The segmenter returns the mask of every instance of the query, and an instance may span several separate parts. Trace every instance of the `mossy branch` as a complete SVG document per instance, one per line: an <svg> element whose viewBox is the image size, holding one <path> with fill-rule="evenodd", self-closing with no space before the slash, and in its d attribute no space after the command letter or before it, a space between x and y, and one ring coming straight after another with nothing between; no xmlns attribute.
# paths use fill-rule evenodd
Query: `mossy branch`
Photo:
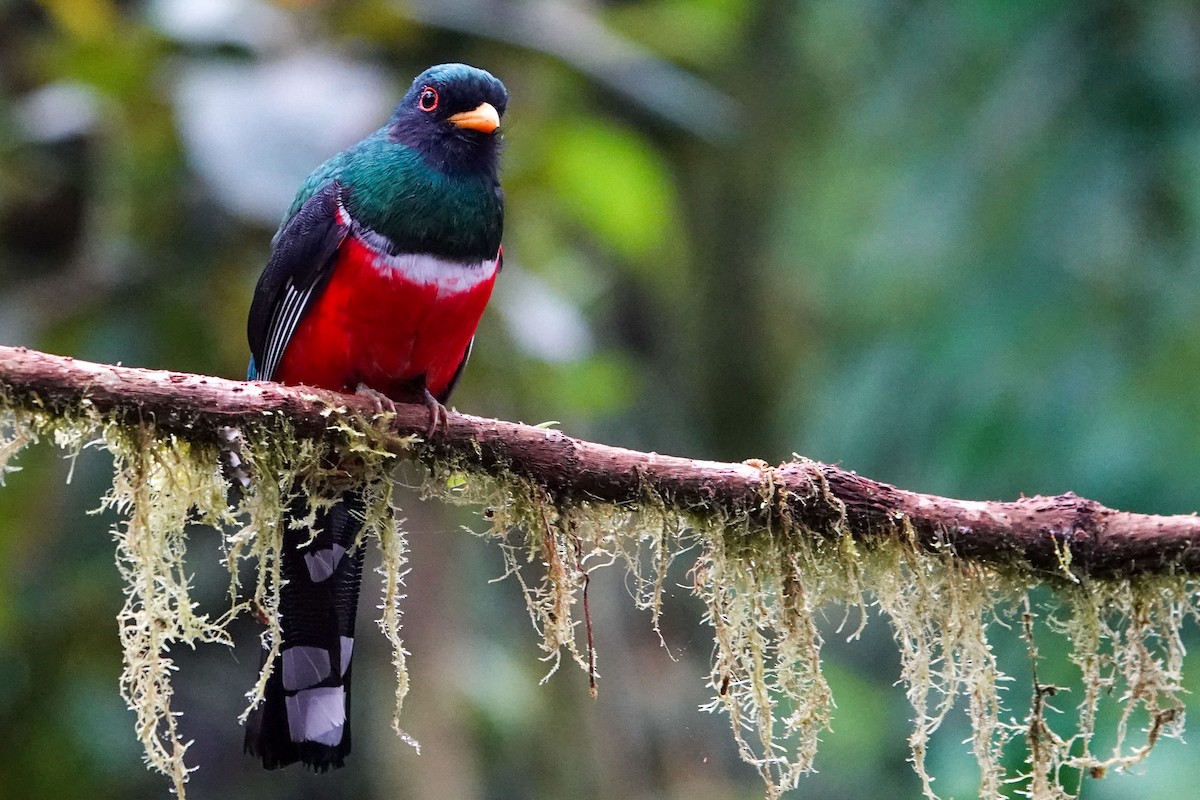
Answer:
<svg viewBox="0 0 1200 800"><path fill-rule="evenodd" d="M542 487L555 504L595 501L620 505L641 503L648 493L686 513L745 517L768 526L778 517L830 538L847 533L861 542L900 535L913 536L922 549L1074 579L1086 576L1103 578L1200 573L1200 517L1193 515L1160 516L1119 511L1070 493L1000 502L958 500L904 490L832 465L799 458L776 468L760 461L722 463L645 453L576 439L554 430L452 412L447 432L415 450L410 441L429 425L425 407L401 405L380 435L382 445L424 461L451 458L461 469L485 471L504 470ZM299 437L328 437L332 415L340 413L370 417L376 411L370 399L309 388L92 363L21 348L0 346L0 383L10 403L50 411L89 405L106 416L154 423L158 429L184 439L215 443L221 426L235 426L273 413L287 416Z"/></svg>
<svg viewBox="0 0 1200 800"><path fill-rule="evenodd" d="M136 713L148 764L170 776L181 798L190 770L171 701L172 646L224 641L228 621L252 604L266 612L265 644L278 643L278 568L287 506L298 494L326 504L353 484L369 499L364 528L383 553L382 631L392 644L397 681L395 730L408 680L400 632L406 547L391 501L395 461L407 458L425 465L424 494L479 507L525 597L552 673L566 652L594 679L596 660L586 602L591 570L624 562L636 606L650 611L656 628L671 563L686 553L695 559L688 574L714 638L707 709L727 714L739 755L760 773L772 800L813 770L819 738L830 726L834 698L820 666L825 607L877 608L892 628L914 717L908 746L926 798L937 798L925 762L931 737L954 708L966 705L983 798L1000 800L1016 782L1020 793L1037 798L1072 797L1064 782L1138 764L1160 738L1180 736L1184 723L1183 623L1200 618L1200 517L1128 514L1070 494L996 502L962 501L907 491L814 461L718 463L644 453L574 439L554 430L451 413L447 431L421 443L428 419L424 406L400 406L394 414L378 414L372 400L319 390L89 363L18 348L0 347L0 484L18 450L45 437L72 453L93 442L114 455L114 483L103 503L122 516L113 528L127 602L118 619L125 659L120 691ZM1046 712L1060 687L1034 682L1025 718L1009 716L1002 687L1008 681L989 636L994 621L1004 630L1023 630L1029 663L1040 661L1035 635L1063 636L1082 688L1072 722ZM185 559L188 526L196 522L220 528L232 582L230 607L214 618L192 600ZM1094 751L1097 715L1104 702L1121 706L1115 741L1108 756ZM242 492L229 493L229 449L236 447L249 480ZM240 591L237 564L247 558L257 563L253 604ZM1025 769L1011 775L1006 748L1017 740L1025 743ZM1048 582L1056 590L1033 604L1030 592ZM1143 722L1144 745L1129 742L1134 721ZM260 700L265 673L248 696Z"/></svg>

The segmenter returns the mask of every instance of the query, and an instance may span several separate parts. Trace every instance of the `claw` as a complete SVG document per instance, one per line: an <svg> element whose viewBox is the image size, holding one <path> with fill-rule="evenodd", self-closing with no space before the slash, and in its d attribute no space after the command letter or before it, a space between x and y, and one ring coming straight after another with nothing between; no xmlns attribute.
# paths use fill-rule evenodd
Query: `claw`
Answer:
<svg viewBox="0 0 1200 800"><path fill-rule="evenodd" d="M448 434L449 426L448 412L444 405L429 392L427 388L423 388L423 403L430 411L430 424L426 432L426 440L431 439L440 427Z"/></svg>
<svg viewBox="0 0 1200 800"><path fill-rule="evenodd" d="M421 402L429 409L430 417L430 423L425 433L425 439L430 439L437 431L439 427L444 431L448 432L449 428L448 412L444 405L433 396L427 388L421 387L422 395ZM363 383L359 383L355 390L355 394L369 399L374 405L376 414L381 414L387 412L395 414L397 409L396 403L393 399Z"/></svg>
<svg viewBox="0 0 1200 800"><path fill-rule="evenodd" d="M396 414L396 404L391 398L363 383L359 383L356 387L355 394L366 398L372 401L377 415L386 412Z"/></svg>

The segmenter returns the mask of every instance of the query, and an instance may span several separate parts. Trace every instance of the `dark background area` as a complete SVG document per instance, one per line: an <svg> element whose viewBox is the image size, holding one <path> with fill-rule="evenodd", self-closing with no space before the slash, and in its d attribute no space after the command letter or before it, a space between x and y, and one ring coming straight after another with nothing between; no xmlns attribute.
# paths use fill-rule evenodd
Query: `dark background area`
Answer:
<svg viewBox="0 0 1200 800"><path fill-rule="evenodd" d="M912 489L980 500L1071 490L1114 507L1163 514L1200 510L1200 10L1186 2L749 2L745 0L349 2L0 0L0 341L101 361L239 377L245 372L245 315L276 224L307 171L383 122L413 76L434 62L465 61L494 71L513 95L505 125L506 266L454 404L461 410L534 423L555 419L567 433L634 448L722 460L785 460L795 452ZM484 526L470 511L399 497L412 549L405 623L413 686L401 724L423 745L419 756L390 732L391 671L383 639L371 631L378 589L368 573L360 624L352 762L338 774L266 773L241 752L240 712L258 664L254 624L243 620L234 652L215 645L178 653L177 703L195 772L190 797L589 798L753 798L763 793L753 769L739 762L725 718L700 713L712 641L686 588L674 590L662 624L669 652L630 601L618 569L598 573L590 589L602 680L593 702L583 672L566 666L549 681L515 582L487 583L503 571L497 548L459 529ZM107 456L88 450L74 467L46 445L25 452L0 496L0 797L165 797L167 780L146 771L116 684L120 661L114 618L122 602L107 515L89 516L110 480ZM840 798L919 795L907 758L908 709L887 622L875 617L855 643L836 633L843 609L829 609L825 668L838 703L813 774L794 796ZM1166 741L1134 775L1087 783L1087 798L1190 796L1200 778L1195 750ZM934 739L929 761L941 796L973 797L978 779L959 714ZM217 611L227 599L216 534L198 529L189 554L201 601ZM1019 677L1026 668L1019 636L995 631L1003 666ZM1038 643L1055 681L1075 679L1062 642ZM1019 719L1028 707L1027 684L1015 681L1006 703Z"/></svg>

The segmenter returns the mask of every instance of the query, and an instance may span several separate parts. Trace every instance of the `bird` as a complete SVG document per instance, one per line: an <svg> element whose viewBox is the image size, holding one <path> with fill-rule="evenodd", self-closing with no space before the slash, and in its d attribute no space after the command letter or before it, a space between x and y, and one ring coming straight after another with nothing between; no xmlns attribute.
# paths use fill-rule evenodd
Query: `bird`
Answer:
<svg viewBox="0 0 1200 800"><path fill-rule="evenodd" d="M429 409L428 437L447 424L445 404L469 360L476 330L503 264L504 196L499 182L500 124L509 100L504 84L488 72L459 62L433 66L417 76L385 125L316 168L300 188L272 242L272 251L255 289L247 325L251 356L248 378L365 394L379 407L418 402ZM299 762L319 773L343 766L350 749L350 685L355 617L364 549L358 541L365 506L361 493L349 490L331 507L317 510L311 530L295 530L295 521L309 517L309 502L300 496L286 509L278 610L282 635L262 701L246 719L245 750L270 770Z"/></svg>

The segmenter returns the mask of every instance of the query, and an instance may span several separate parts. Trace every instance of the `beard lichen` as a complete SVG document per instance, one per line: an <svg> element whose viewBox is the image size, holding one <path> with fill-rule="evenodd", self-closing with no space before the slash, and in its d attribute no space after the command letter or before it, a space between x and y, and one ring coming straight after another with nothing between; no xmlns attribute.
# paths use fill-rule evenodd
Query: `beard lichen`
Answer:
<svg viewBox="0 0 1200 800"><path fill-rule="evenodd" d="M430 468L421 485L424 495L483 507L487 537L500 544L509 574L519 583L552 675L565 654L596 680L598 674L587 596L591 571L615 564L624 566L635 605L648 611L656 631L671 565L692 557L690 589L702 601L715 644L707 681L713 696L703 709L727 715L739 755L762 775L768 799L778 797L816 768L819 739L830 730L835 701L822 670L823 614L857 613L859 624L835 632L855 639L874 607L888 621L900 655L900 677L913 710L909 756L926 797L937 797L927 763L928 745L950 715L963 709L972 729L969 746L980 771L979 797L1000 798L1011 792L1035 798L1076 797L1084 779L1131 767L1144 759L1158 740L1183 731L1182 625L1199 614L1200 585L1188 576L1097 579L1037 574L1018 564L986 564L920 548L904 522L855 540L841 523L817 533L781 511L762 524L760 515L678 507L646 487L637 501L617 506L584 500L554 500L542 486L500 469L486 473L467 463L416 453ZM104 418L85 402L66 412L0 401L0 480L21 448L47 437L70 454L95 443L114 454L114 482L102 505L121 515L113 530L127 598L118 620L125 661L120 690L135 714L148 764L168 775L181 796L189 773L177 714L171 710L171 647L229 641L225 627L234 616L256 607L269 622L263 640L272 654L279 641L278 613L283 512L299 493L326 504L350 487L363 493L366 510L363 538L376 537L383 553L384 586L379 625L392 644L397 683L395 728L408 683L400 627L406 541L390 504L392 454L364 427L337 422L326 442L298 437L284 418L272 415L241 429L242 457L253 480L232 504L219 445L178 438L145 421ZM185 565L186 534L193 523L221 527L230 579L230 606L215 617L198 611ZM995 644L1004 636L1023 644L1032 683L1028 696L1009 687ZM1042 682L1040 645L1049 637L1066 646L1075 674L1066 686ZM237 565L247 559L257 567L251 599L243 599ZM261 699L270 659L248 697L252 705ZM1014 747L1022 749L1024 768L1010 772Z"/></svg>
<svg viewBox="0 0 1200 800"><path fill-rule="evenodd" d="M117 618L124 663L120 681L121 695L136 715L136 731L150 765L170 777L180 794L189 771L183 760L190 743L181 741L176 712L171 712L173 659L168 654L175 643L194 647L199 641L230 644L223 621L197 612L198 604L191 599L191 582L185 566L186 528L193 520L218 525L227 521L223 482L218 478L215 457L206 471L198 466L207 459L192 457L193 444L156 438L150 425L127 427L107 426L103 442L115 457L114 484L99 509L111 508L125 518L114 527L118 567L125 584L125 602Z"/></svg>
<svg viewBox="0 0 1200 800"><path fill-rule="evenodd" d="M627 583L638 607L649 611L656 632L668 570L673 562L694 550L691 590L704 604L715 643L708 684L714 696L702 709L726 714L741 758L759 771L770 799L798 786L803 775L815 769L819 740L830 728L835 699L821 669L822 634L819 619L831 609L845 612L839 633L856 639L874 606L889 623L900 654L900 677L913 710L909 757L926 797L937 798L926 760L929 743L952 712L962 708L971 726L970 749L979 769L979 797L1002 798L1010 791L1034 798L1077 797L1082 773L1098 779L1109 769L1128 769L1145 758L1158 739L1182 733L1181 624L1198 613L1200 586L1186 576L1101 580L1035 573L1019 564L989 564L961 559L950 549L930 553L917 545L913 531L902 522L861 542L839 525L820 535L781 512L767 525L753 522L750 514L724 516L711 509L679 509L647 490L639 502L617 506L587 501L553 502L542 487L508 473L485 474L460 463L437 463L422 487L426 496L481 507L489 526L480 534L498 542L505 555L506 573L518 582L553 674L565 653L596 678L586 594L590 570L620 562L629 572ZM1037 667L1037 635L1062 637L1079 672L1072 686L1041 685L1036 678L1028 706L1018 718L1009 710L1023 699L1004 689L1012 681L999 664L994 637L1024 639L1028 662ZM1115 698L1119 713L1111 755L1097 756L1093 750L1098 709L1106 698ZM1052 700L1074 689L1081 695L1074 717L1058 715ZM1055 593L1043 602L1044 623L1035 627L1030 597L1048 583ZM1013 745L1024 747L1024 769L1008 770ZM1138 718L1145 738L1132 747L1127 740ZM526 576L529 563L541 568L539 578ZM859 623L845 630L854 611Z"/></svg>
<svg viewBox="0 0 1200 800"><path fill-rule="evenodd" d="M211 643L232 646L227 624L241 613L253 610L267 622L263 638L269 653L255 686L247 693L250 702L242 721L262 696L281 637L278 609L285 512L299 495L310 499L310 523L316 508L333 504L343 491L353 489L362 495L365 512L358 547L370 536L379 540L384 559L385 586L380 624L392 644L397 675L397 717L407 683L398 604L405 560L404 538L391 508L393 454L381 449L366 431L338 425L321 442L298 437L284 417L269 414L238 432L242 473L252 476L245 488L232 491L227 473L228 456L216 436L186 440L142 420L108 419L85 401L75 407L50 410L37 406L18 406L0 397L0 477L14 469L10 461L24 446L49 438L72 458L88 445L109 450L114 460L114 480L96 513L111 510L119 516L113 527L118 570L125 584L125 602L117 618L124 665L119 681L121 695L136 716L135 730L148 765L170 778L174 792L183 798L191 767L184 760L190 744L181 734L178 712L172 711L172 673L178 668L170 655L174 647ZM230 603L216 614L200 613L186 564L187 533L194 524L222 529L224 558L230 577ZM247 559L254 563L256 578L250 599L242 599L238 565ZM306 520L292 520L292 527L302 528Z"/></svg>

